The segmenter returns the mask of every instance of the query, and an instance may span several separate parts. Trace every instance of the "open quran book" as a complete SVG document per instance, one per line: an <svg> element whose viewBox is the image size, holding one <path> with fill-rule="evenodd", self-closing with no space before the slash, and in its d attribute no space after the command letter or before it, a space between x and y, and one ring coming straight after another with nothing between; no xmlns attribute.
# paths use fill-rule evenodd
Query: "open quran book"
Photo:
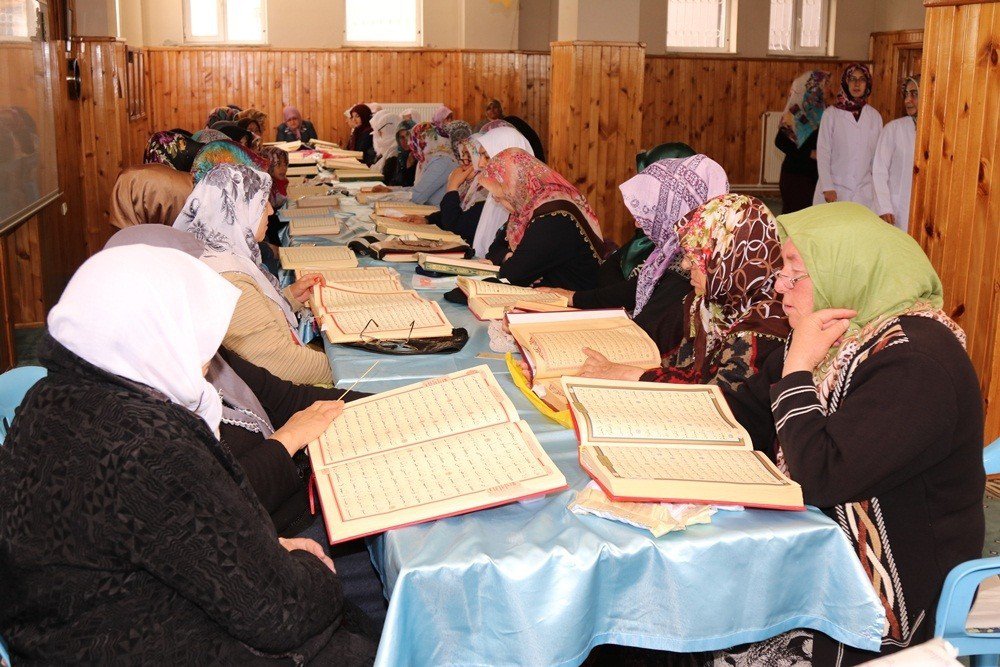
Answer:
<svg viewBox="0 0 1000 667"><path fill-rule="evenodd" d="M493 507L566 489L568 484L498 384L488 367L482 365L348 403L324 434L308 446L330 543L337 543L391 529Z"/></svg>
<svg viewBox="0 0 1000 667"><path fill-rule="evenodd" d="M461 239L453 240L432 240L419 238L377 235L366 235L357 237L349 242L349 247L357 253L388 262L416 262L419 254L433 254L437 256L459 258L470 256L474 251Z"/></svg>
<svg viewBox="0 0 1000 667"><path fill-rule="evenodd" d="M364 205L371 204L378 201L408 202L412 196L412 192L405 190L395 189L389 192L374 192L371 187L363 187L354 196L359 204Z"/></svg>
<svg viewBox="0 0 1000 667"><path fill-rule="evenodd" d="M263 146L274 146L288 152L298 151L304 144L300 141L291 141L287 142L264 142Z"/></svg>
<svg viewBox="0 0 1000 667"><path fill-rule="evenodd" d="M291 218L289 225L289 235L293 237L304 236L329 235L336 235L340 233L341 227L339 219L330 215L319 217L307 217Z"/></svg>
<svg viewBox="0 0 1000 667"><path fill-rule="evenodd" d="M340 202L340 198L336 195L307 195L296 200L297 209L322 208L339 208Z"/></svg>
<svg viewBox="0 0 1000 667"><path fill-rule="evenodd" d="M316 196L323 196L328 195L330 189L328 186L312 185L299 185L291 186L288 187L288 199L295 201L303 197Z"/></svg>
<svg viewBox="0 0 1000 667"><path fill-rule="evenodd" d="M281 216L290 220L294 219L307 218L324 217L333 215L336 211L333 207L304 207L298 206L296 207L288 207L281 210ZM303 199L298 201L305 201Z"/></svg>
<svg viewBox="0 0 1000 667"><path fill-rule="evenodd" d="M420 253L417 257L418 265L429 271L461 276L471 276L494 277L498 274L500 267L484 260L449 258L428 254Z"/></svg>
<svg viewBox="0 0 1000 667"><path fill-rule="evenodd" d="M289 166L287 170L287 176L293 177L296 176L312 176L318 174L318 167L314 163L309 165L303 165Z"/></svg>
<svg viewBox="0 0 1000 667"><path fill-rule="evenodd" d="M733 416L719 388L713 385L686 385L619 381L565 377L562 381L578 437L580 464L613 500L725 504L792 510L804 509L801 487L783 475L763 453L754 451L748 434Z"/></svg>
<svg viewBox="0 0 1000 667"><path fill-rule="evenodd" d="M289 165L309 165L317 163L320 157L317 153L312 152L308 153L302 152L291 152L288 157Z"/></svg>
<svg viewBox="0 0 1000 667"><path fill-rule="evenodd" d="M543 292L529 288L512 285L506 283L478 280L460 275L457 281L458 287L466 294L470 311L480 320L502 319L512 309L534 303L565 307L569 303L565 297L555 294Z"/></svg>
<svg viewBox="0 0 1000 667"><path fill-rule="evenodd" d="M457 243L465 243L461 236L431 224L412 223L377 215L372 218L376 224L376 232L392 236L407 236L430 240L439 240Z"/></svg>
<svg viewBox="0 0 1000 667"><path fill-rule="evenodd" d="M358 263L355 254L346 246L295 246L279 248L279 256L282 268L286 270L312 269L336 269L356 267Z"/></svg>
<svg viewBox="0 0 1000 667"><path fill-rule="evenodd" d="M383 174L377 171L366 168L362 165L362 168L339 168L335 169L338 181L344 182L357 181L380 181L384 179Z"/></svg>
<svg viewBox="0 0 1000 667"><path fill-rule="evenodd" d="M366 165L358 159L350 157L340 157L336 158L323 158L320 163L324 168L332 170L343 169L367 169Z"/></svg>
<svg viewBox="0 0 1000 667"><path fill-rule="evenodd" d="M660 354L656 345L645 332L628 317L623 309L536 313L511 313L507 315L508 327L531 371L532 390L556 411L568 408L559 378L579 374L586 360L583 348L588 347L601 353L613 362L646 368L657 367L660 362Z"/></svg>
<svg viewBox="0 0 1000 667"><path fill-rule="evenodd" d="M309 273L317 273L322 275L328 286L337 286L360 292L389 292L404 291L398 272L394 269L383 267L359 267L355 268L320 270L296 270L296 275L298 279Z"/></svg>
<svg viewBox="0 0 1000 667"><path fill-rule="evenodd" d="M423 299L413 291L373 292L354 289L349 285L314 286L310 305L330 343L346 343L377 339L395 339L444 337L452 334L453 327L437 303Z"/></svg>
<svg viewBox="0 0 1000 667"><path fill-rule="evenodd" d="M408 202L384 201L376 201L374 204L374 213L378 215L390 217L411 216L409 215L426 216L437 212L441 209L432 205L416 204Z"/></svg>

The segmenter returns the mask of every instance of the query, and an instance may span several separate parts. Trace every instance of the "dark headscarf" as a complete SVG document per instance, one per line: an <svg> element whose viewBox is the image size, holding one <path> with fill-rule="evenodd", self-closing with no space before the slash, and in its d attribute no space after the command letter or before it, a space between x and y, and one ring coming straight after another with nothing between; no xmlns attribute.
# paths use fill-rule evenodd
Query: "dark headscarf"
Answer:
<svg viewBox="0 0 1000 667"><path fill-rule="evenodd" d="M357 113L362 121L360 126L354 129L347 145L347 150L358 150L359 145L363 137L372 133L373 129L371 123L372 111L366 104L358 104L351 108L350 115Z"/></svg>
<svg viewBox="0 0 1000 667"><path fill-rule="evenodd" d="M523 136L527 139L532 148L535 158L544 163L546 162L545 154L542 142L538 135L534 130L527 122L520 118L512 115L513 116L506 116L502 119L511 125Z"/></svg>
<svg viewBox="0 0 1000 667"><path fill-rule="evenodd" d="M840 109L852 112L858 117L866 103L872 91L872 76L870 70L866 65L860 63L856 63L848 66L842 74L841 85L841 90L838 94L838 98L835 106ZM862 73L867 82L865 91L860 97L856 98L851 96L849 88L848 80L855 71Z"/></svg>
<svg viewBox="0 0 1000 667"><path fill-rule="evenodd" d="M671 142L662 144L636 155L637 172L641 172L649 166L656 162L666 159L682 159L696 155L696 153L688 144L681 142Z"/></svg>
<svg viewBox="0 0 1000 667"><path fill-rule="evenodd" d="M175 132L157 132L151 135L143 156L143 162L163 164L181 171L189 171L196 156L204 145L183 134Z"/></svg>
<svg viewBox="0 0 1000 667"><path fill-rule="evenodd" d="M221 106L214 108L209 114L205 125L206 129L212 127L214 123L221 121L234 121L238 112L238 110L230 106Z"/></svg>
<svg viewBox="0 0 1000 667"><path fill-rule="evenodd" d="M235 124L223 127L217 129L231 140L246 146L250 146L254 140L254 135L247 130L239 127Z"/></svg>

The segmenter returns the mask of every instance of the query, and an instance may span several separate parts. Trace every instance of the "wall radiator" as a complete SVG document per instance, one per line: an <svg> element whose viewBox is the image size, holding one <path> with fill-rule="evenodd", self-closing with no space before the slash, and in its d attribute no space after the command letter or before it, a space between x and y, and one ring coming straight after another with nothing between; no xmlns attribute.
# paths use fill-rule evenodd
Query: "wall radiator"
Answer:
<svg viewBox="0 0 1000 667"><path fill-rule="evenodd" d="M760 184L779 184L781 166L784 158L784 153L775 146L774 140L778 132L783 111L769 111L763 113L761 119L762 126L761 167Z"/></svg>

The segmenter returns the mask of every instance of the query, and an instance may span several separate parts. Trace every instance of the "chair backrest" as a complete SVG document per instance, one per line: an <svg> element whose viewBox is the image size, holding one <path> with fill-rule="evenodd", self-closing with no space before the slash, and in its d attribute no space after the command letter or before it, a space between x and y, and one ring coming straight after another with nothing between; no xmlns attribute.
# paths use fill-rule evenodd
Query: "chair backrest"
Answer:
<svg viewBox="0 0 1000 667"><path fill-rule="evenodd" d="M984 467L987 475L993 475L1000 474L1000 437L985 448L983 453L984 459Z"/></svg>
<svg viewBox="0 0 1000 667"><path fill-rule="evenodd" d="M15 411L22 401L28 390L48 373L43 367L26 366L13 369L0 375L0 437L5 438L10 424L13 420Z"/></svg>

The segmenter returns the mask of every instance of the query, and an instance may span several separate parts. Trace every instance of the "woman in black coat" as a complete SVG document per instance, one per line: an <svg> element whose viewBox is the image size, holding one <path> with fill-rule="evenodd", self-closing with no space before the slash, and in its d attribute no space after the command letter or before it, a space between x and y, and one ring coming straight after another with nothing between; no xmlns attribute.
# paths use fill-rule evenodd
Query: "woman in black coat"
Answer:
<svg viewBox="0 0 1000 667"><path fill-rule="evenodd" d="M176 250L135 246L106 250L89 259L72 279L48 319L49 332L40 345L40 357L49 374L26 395L0 455L0 581L0 634L7 640L16 662L79 663L139 662L273 664L311 661L370 664L374 646L340 628L342 592L331 563L314 541L301 539L281 540L228 447L219 437L222 408L218 393L202 376L227 327L239 293L202 263ZM339 409L335 403L315 415L313 427L320 432Z"/></svg>

